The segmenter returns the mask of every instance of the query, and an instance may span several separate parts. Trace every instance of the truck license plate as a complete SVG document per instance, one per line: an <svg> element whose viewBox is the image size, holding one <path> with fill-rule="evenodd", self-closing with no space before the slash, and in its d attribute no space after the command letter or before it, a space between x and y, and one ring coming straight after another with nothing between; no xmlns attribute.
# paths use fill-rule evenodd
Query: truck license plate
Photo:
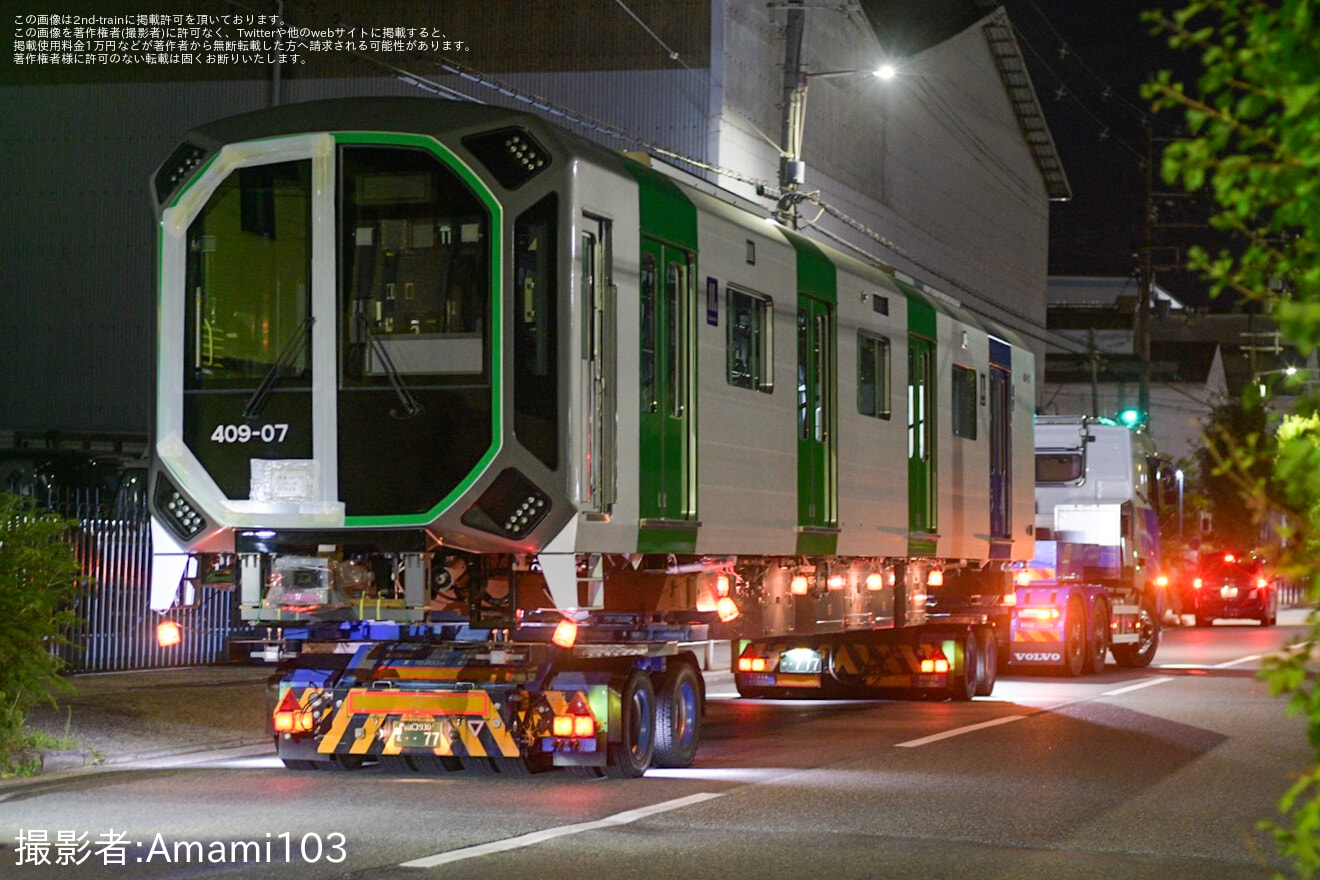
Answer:
<svg viewBox="0 0 1320 880"><path fill-rule="evenodd" d="M405 748L419 747L424 748L436 748L441 744L444 731L441 723L434 720L420 720L416 721L401 721L396 728L400 747Z"/></svg>

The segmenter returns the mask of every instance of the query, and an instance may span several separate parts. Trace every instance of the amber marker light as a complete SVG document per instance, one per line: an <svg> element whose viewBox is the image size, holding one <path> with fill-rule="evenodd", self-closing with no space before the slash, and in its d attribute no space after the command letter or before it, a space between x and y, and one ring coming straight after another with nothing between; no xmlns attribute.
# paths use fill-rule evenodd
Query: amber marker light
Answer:
<svg viewBox="0 0 1320 880"><path fill-rule="evenodd" d="M740 612L735 602L727 596L724 596L719 599L716 605L716 612L722 622L730 622L736 619L740 616Z"/></svg>
<svg viewBox="0 0 1320 880"><path fill-rule="evenodd" d="M865 583L867 591L878 591L882 589L883 585L883 579L882 575L876 572L871 572L866 579Z"/></svg>
<svg viewBox="0 0 1320 880"><path fill-rule="evenodd" d="M575 644L577 635L577 624L570 620L564 619L559 622L552 637L553 644L563 648L571 648Z"/></svg>
<svg viewBox="0 0 1320 880"><path fill-rule="evenodd" d="M181 643L181 630L177 622L170 620L162 620L158 625L156 634L159 647L166 648L175 646Z"/></svg>
<svg viewBox="0 0 1320 880"><path fill-rule="evenodd" d="M798 575L792 578L790 586L791 594L797 596L804 596L808 594L809 588L807 578L802 575Z"/></svg>

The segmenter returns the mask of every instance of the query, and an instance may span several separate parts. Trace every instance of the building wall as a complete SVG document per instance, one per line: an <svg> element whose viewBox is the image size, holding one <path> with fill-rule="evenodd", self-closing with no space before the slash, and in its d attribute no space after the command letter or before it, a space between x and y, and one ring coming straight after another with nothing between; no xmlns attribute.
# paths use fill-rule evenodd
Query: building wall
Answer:
<svg viewBox="0 0 1320 880"><path fill-rule="evenodd" d="M877 242L828 217L821 217L820 226L1022 334L1042 360L1048 249L1048 198L978 24L910 59L900 59L900 76L887 82L864 76L809 78L803 157L807 167L805 190L820 190L823 198L876 232L886 243ZM782 117L783 12L739 0L716 1L715 14L723 13L723 52L725 80L716 163L777 184ZM808 72L873 69L883 55L874 33L859 14L821 8L808 11L802 65ZM721 183L750 195L755 187L725 178ZM805 204L801 215L814 219L817 209Z"/></svg>

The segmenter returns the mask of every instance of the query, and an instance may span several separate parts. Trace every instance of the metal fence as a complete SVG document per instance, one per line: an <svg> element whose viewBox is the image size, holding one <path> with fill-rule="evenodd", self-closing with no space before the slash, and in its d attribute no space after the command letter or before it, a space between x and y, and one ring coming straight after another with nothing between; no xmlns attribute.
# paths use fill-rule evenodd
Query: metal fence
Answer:
<svg viewBox="0 0 1320 880"><path fill-rule="evenodd" d="M182 642L164 649L157 644L156 628L162 617L150 608L151 558L151 531L143 494L116 492L111 499L96 490L59 491L29 484L17 486L19 493L33 498L43 507L76 522L71 540L83 574L75 605L77 623L65 634L67 642L54 648L70 673L118 671L221 663L229 659L227 644L234 630L236 593L206 590L199 607L173 610L169 616L180 625Z"/></svg>
<svg viewBox="0 0 1320 880"><path fill-rule="evenodd" d="M59 650L70 672L101 672L216 663L228 660L227 643L230 634L234 593L207 590L200 606L170 613L181 629L182 643L164 649L157 645L156 627L161 617L149 607L151 551L150 527L145 517L132 520L80 519L74 541L76 552L86 578L78 595L76 610L78 621Z"/></svg>

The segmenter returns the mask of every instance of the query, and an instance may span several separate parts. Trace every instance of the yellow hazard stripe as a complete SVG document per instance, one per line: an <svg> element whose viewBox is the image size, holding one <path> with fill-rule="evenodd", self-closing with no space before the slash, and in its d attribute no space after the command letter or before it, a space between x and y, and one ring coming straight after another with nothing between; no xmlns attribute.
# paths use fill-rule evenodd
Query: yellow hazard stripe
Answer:
<svg viewBox="0 0 1320 880"><path fill-rule="evenodd" d="M1051 643L1060 641L1060 634L1054 630L1023 630L1019 629L1014 632L1013 642L1047 643Z"/></svg>

